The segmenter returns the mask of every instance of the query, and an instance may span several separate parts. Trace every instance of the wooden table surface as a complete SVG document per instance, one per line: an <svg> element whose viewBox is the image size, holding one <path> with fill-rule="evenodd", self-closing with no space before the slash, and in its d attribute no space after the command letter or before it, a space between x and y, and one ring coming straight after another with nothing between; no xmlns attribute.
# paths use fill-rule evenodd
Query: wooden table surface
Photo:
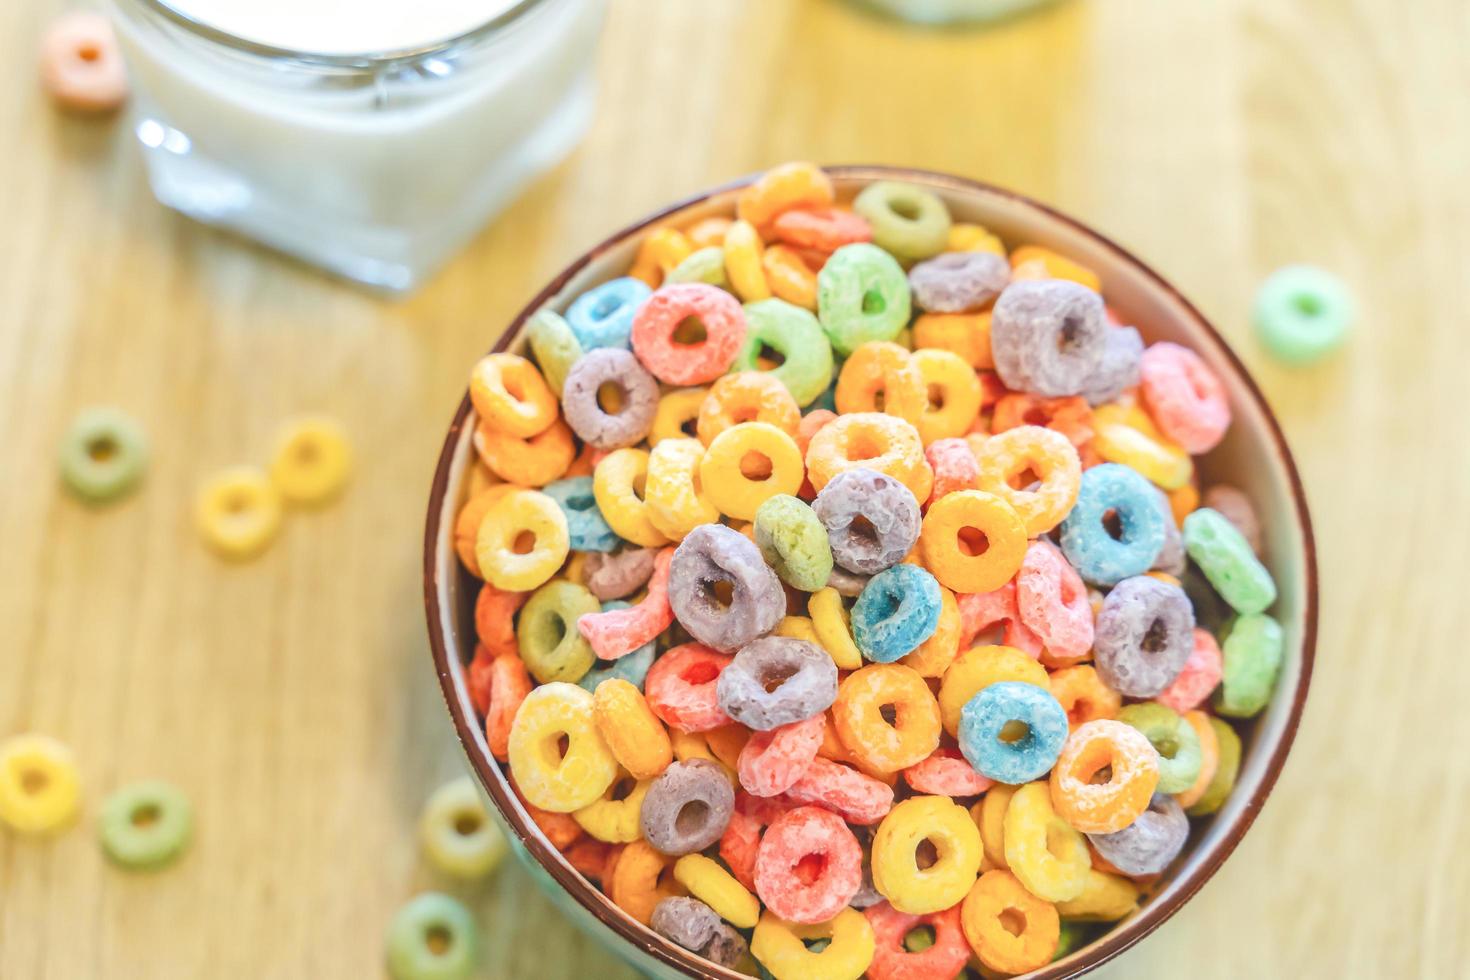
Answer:
<svg viewBox="0 0 1470 980"><path fill-rule="evenodd" d="M589 138L412 299L384 301L162 210L152 200L125 124L59 118L35 92L35 37L62 0L0 4L0 50L12 80L0 99L0 559L0 733L48 731L74 746L85 780L85 814L73 832L43 843L0 833L0 978L368 977L382 974L382 927L400 903L439 882L417 856L414 821L427 791L463 767L428 662L420 594L420 535L432 464L473 360L544 280L586 245L664 201L788 158L923 165L1007 185L1049 201L1115 236L1180 285L1235 343L1276 406L1305 476L1317 525L1324 599L1316 681L1294 754L1262 817L1228 865L1183 912L1105 975L1218 977L1463 976L1470 956L1470 713L1464 711L1466 548L1470 543L1470 424L1464 407L1470 352L1470 16L1463 0L1074 1L991 31L943 34L893 27L834 0L616 0L600 52L601 106ZM216 467L265 459L279 423L305 410L334 414L354 433L360 465L346 499L326 512L291 517L276 547L252 565L228 566L204 551L190 519L196 485ZM1363 311L1353 343L1332 363L1299 372L1273 366L1252 339L1247 316L1255 284L1293 260L1322 264L1351 282ZM481 889L460 889L487 931L484 977L631 977L563 921L516 868ZM122 874L101 859L93 829L100 799L123 782L156 775L184 786L197 804L198 840L180 865L157 875ZM61 492L54 459L60 434L81 406L120 405L148 426L155 455L145 488L121 506L92 511Z"/></svg>

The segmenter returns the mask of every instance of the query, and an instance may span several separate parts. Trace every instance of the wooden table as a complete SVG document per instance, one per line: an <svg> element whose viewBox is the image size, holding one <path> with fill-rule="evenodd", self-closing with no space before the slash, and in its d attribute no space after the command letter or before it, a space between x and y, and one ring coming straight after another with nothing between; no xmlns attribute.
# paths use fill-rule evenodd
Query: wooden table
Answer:
<svg viewBox="0 0 1470 980"><path fill-rule="evenodd" d="M34 90L34 38L61 0L0 7L0 46L14 82L0 94L0 459L0 732L47 731L74 745L85 776L86 813L72 833L41 843L0 833L0 978L366 977L380 974L382 928L400 902L440 882L419 861L413 827L426 792L462 767L427 660L419 577L420 537L431 466L472 362L543 280L590 242L668 199L788 158L920 165L978 177L1046 199L1116 236L1184 288L1236 344L1277 407L1309 486L1321 551L1324 610L1314 693L1290 765L1247 841L1201 895L1107 976L1462 976L1470 951L1470 764L1463 615L1470 525L1470 425L1464 405L1470 356L1470 23L1459 0L1306 0L1072 2L988 32L942 34L892 27L834 0L622 0L614 3L601 52L601 109L589 138L414 298L383 301L166 212L153 202L125 125L58 118ZM332 510L292 517L274 549L250 566L227 566L203 550L190 516L199 480L222 465L266 459L278 424L304 410L332 413L352 429L361 462L349 495ZM1334 362L1288 372L1269 362L1250 336L1251 291L1270 269L1298 259L1325 265L1350 281L1363 308L1356 339ZM564 922L514 868L481 889L462 890L487 931L484 977L631 976ZM197 802L198 840L182 864L158 875L121 874L100 857L93 828L100 799L122 782L153 775L179 782ZM155 453L145 490L118 507L91 511L59 488L57 442L75 411L94 402L120 405L148 426Z"/></svg>

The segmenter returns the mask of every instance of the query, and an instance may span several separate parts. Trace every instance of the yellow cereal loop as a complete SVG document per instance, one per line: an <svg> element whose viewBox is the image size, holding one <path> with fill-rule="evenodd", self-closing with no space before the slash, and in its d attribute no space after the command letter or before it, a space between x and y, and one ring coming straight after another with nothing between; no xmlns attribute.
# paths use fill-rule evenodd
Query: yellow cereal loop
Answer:
<svg viewBox="0 0 1470 980"><path fill-rule="evenodd" d="M875 887L898 911L922 915L947 909L962 900L976 880L984 852L979 831L966 810L945 796L918 796L900 802L882 819L872 845L871 867ZM926 841L933 847L936 857L928 867L919 866L918 849Z"/></svg>
<svg viewBox="0 0 1470 980"><path fill-rule="evenodd" d="M623 678L610 678L600 682L594 693L594 718L600 733L613 754L635 779L648 780L662 773L672 761L673 752L667 731L649 707L642 692L632 683Z"/></svg>
<svg viewBox="0 0 1470 980"><path fill-rule="evenodd" d="M981 225L968 223L956 223L951 225L947 240L945 252L985 251L1005 257L1005 248L999 237Z"/></svg>
<svg viewBox="0 0 1470 980"><path fill-rule="evenodd" d="M738 520L752 521L758 508L770 497L782 494L795 496L802 483L804 475L803 456L792 437L772 424L747 421L724 430L712 440L700 464L700 478L706 498L722 513Z"/></svg>
<svg viewBox="0 0 1470 980"><path fill-rule="evenodd" d="M566 561L570 548L569 532L565 514L553 499L539 491L516 489L502 496L492 504L481 521L476 540L476 558L482 577L496 588L512 592L532 591L551 579Z"/></svg>
<svg viewBox="0 0 1470 980"><path fill-rule="evenodd" d="M658 531L672 541L680 541L697 526L719 522L720 513L704 493L699 471L706 449L699 439L681 437L661 440L649 453L644 497L648 519Z"/></svg>
<svg viewBox="0 0 1470 980"><path fill-rule="evenodd" d="M1094 433L1092 447L1104 460L1128 465L1165 491L1177 490L1189 482L1193 473L1193 461L1187 452L1161 434L1146 413L1138 407L1109 404L1100 406L1093 413Z"/></svg>
<svg viewBox="0 0 1470 980"><path fill-rule="evenodd" d="M1064 279L1078 283L1096 292L1100 292L1102 288L1098 275L1093 270L1044 247L1033 245L1023 245L1010 254L1013 279Z"/></svg>
<svg viewBox="0 0 1470 980"><path fill-rule="evenodd" d="M652 288L658 288L669 272L693 252L695 246L683 232L669 227L660 227L649 232L643 240L629 272L630 276L639 279Z"/></svg>
<svg viewBox="0 0 1470 980"><path fill-rule="evenodd" d="M552 425L559 413L558 401L539 370L532 362L518 355L506 353L495 353L482 358L472 369L470 388L471 401L482 423L494 430L516 438L526 439L538 435Z"/></svg>
<svg viewBox="0 0 1470 980"><path fill-rule="evenodd" d="M616 844L633 842L641 837L641 807L652 783L651 779L639 781L623 771L608 787L598 800L573 812L572 817L589 835L604 842ZM619 792L626 792L620 798Z"/></svg>
<svg viewBox="0 0 1470 980"><path fill-rule="evenodd" d="M257 556L269 546L279 531L282 517L282 501L280 493L264 472L253 466L240 466L223 471L206 482L200 493L196 511L198 527L206 542L221 556L234 560L246 560Z"/></svg>
<svg viewBox="0 0 1470 980"><path fill-rule="evenodd" d="M693 759L701 759L718 765L733 785L738 788L738 780L734 770L719 759L709 745L704 733L694 733L684 732L676 728L670 728L668 732L675 758L681 762Z"/></svg>
<svg viewBox="0 0 1470 980"><path fill-rule="evenodd" d="M913 328L913 341L917 349L938 349L950 351L960 357L970 366L978 370L994 369L994 364L990 342L991 313L986 311L978 313L925 313L918 317Z"/></svg>
<svg viewBox="0 0 1470 980"><path fill-rule="evenodd" d="M600 735L594 722L593 695L572 683L552 682L533 689L524 699L512 723L507 754L513 776L528 804L555 813L572 813L598 801L618 777L619 765Z"/></svg>
<svg viewBox="0 0 1470 980"><path fill-rule="evenodd" d="M994 784L971 811L972 817L979 813L977 821L987 861L995 868L1007 869L1004 845L1004 818L1011 799L1018 787L1004 784Z"/></svg>
<svg viewBox="0 0 1470 980"><path fill-rule="evenodd" d="M71 822L79 809L80 787L75 760L70 749L57 739L41 734L23 734L11 737L0 743L0 822L22 834L44 834L58 829Z"/></svg>
<svg viewBox="0 0 1470 980"><path fill-rule="evenodd" d="M977 485L980 490L1000 496L1010 504L1021 518L1028 536L1034 537L1054 529L1075 505L1080 487L1081 463L1076 449L1063 433L1040 426L1026 425L1007 430L985 439L976 452L978 471ZM1033 489L1027 489L1033 478L1040 483Z"/></svg>
<svg viewBox="0 0 1470 980"><path fill-rule="evenodd" d="M1085 838L1053 811L1050 790L1047 782L1034 782L1020 787L1012 797L1004 818L1005 855L1008 867L1030 892L1045 901L1058 902L1076 899L1084 890L1091 861Z"/></svg>
<svg viewBox="0 0 1470 980"><path fill-rule="evenodd" d="M618 536L642 547L658 547L668 543L668 539L653 523L644 496L649 457L649 452L634 448L623 448L612 451L598 463L593 473L595 502L603 517Z"/></svg>
<svg viewBox="0 0 1470 980"><path fill-rule="evenodd" d="M309 418L295 421L282 432L270 469L271 479L283 498L291 503L310 506L327 502L338 494L346 482L351 470L352 455L349 441L343 428L333 420L324 418ZM482 467L476 465L471 472L471 482Z"/></svg>
<svg viewBox="0 0 1470 980"><path fill-rule="evenodd" d="M1116 922L1139 908L1140 888L1127 878L1089 868L1083 890L1076 898L1057 904L1057 911L1063 917L1070 920L1098 922Z"/></svg>
<svg viewBox="0 0 1470 980"><path fill-rule="evenodd" d="M648 439L649 445L654 446L666 439L695 437L697 419L709 389L704 387L674 389L664 394L660 399Z"/></svg>
<svg viewBox="0 0 1470 980"><path fill-rule="evenodd" d="M959 722L964 705L983 688L1000 681L1018 681L1032 684L1050 691L1049 677L1045 667L1022 651L1002 645L972 647L958 656L943 677L938 694L941 717L945 730L952 736L957 735Z"/></svg>
<svg viewBox="0 0 1470 980"><path fill-rule="evenodd" d="M723 246L726 273L734 292L744 303L770 298L772 294L762 263L763 245L758 232L750 222L737 219L726 232Z"/></svg>
<svg viewBox="0 0 1470 980"><path fill-rule="evenodd" d="M822 644L813 624L809 617L788 615L781 619L773 631L776 636L806 640L820 647Z"/></svg>
<svg viewBox="0 0 1470 980"><path fill-rule="evenodd" d="M926 404L915 425L925 446L939 439L962 437L970 431L979 415L982 404L982 388L975 371L960 354L937 348L924 348L914 352L911 360L920 373L927 394Z"/></svg>
<svg viewBox="0 0 1470 980"><path fill-rule="evenodd" d="M808 611L820 645L826 650L841 670L856 670L863 665L862 656L852 637L849 614L843 603L842 595L834 588L825 587L810 595L808 602Z"/></svg>
<svg viewBox="0 0 1470 980"><path fill-rule="evenodd" d="M731 874L715 861L701 854L688 854L678 859L673 868L674 878L687 889L690 895L705 903L722 918L738 928L752 928L757 924L761 909L758 899Z"/></svg>
<svg viewBox="0 0 1470 980"><path fill-rule="evenodd" d="M942 586L959 593L984 593L999 589L1012 579L1020 568L1027 549L1027 531L1021 517L1008 501L998 495L978 490L959 490L948 493L932 504L923 519L918 548L925 566Z"/></svg>
<svg viewBox="0 0 1470 980"><path fill-rule="evenodd" d="M876 946L875 934L866 917L855 908L847 907L826 923L808 925L785 922L769 912L762 913L752 936L750 949L753 956L777 980L858 980L871 964ZM805 943L828 938L829 944L819 952L811 951Z"/></svg>
<svg viewBox="0 0 1470 980"><path fill-rule="evenodd" d="M1030 893L1010 871L993 869L981 876L964 900L961 911L961 924L965 937L983 966L1003 974L1022 974L1046 965L1053 959L1059 942L1060 922L1055 906Z"/></svg>

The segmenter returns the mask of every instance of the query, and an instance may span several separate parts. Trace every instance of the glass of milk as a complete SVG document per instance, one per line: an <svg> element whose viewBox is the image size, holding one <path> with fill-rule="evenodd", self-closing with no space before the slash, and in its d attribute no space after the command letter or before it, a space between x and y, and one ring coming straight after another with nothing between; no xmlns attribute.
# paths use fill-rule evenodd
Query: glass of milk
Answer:
<svg viewBox="0 0 1470 980"><path fill-rule="evenodd" d="M161 202L199 220L236 231L357 281L392 290L408 290L458 249L528 181L559 161L577 143L592 117L594 50L606 0L111 0L135 90L134 121L154 193Z"/></svg>

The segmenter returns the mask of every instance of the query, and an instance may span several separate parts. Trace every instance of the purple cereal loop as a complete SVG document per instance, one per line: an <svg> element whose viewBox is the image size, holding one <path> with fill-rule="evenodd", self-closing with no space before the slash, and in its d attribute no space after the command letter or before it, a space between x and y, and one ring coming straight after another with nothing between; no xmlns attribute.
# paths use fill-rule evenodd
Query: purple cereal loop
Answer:
<svg viewBox="0 0 1470 980"><path fill-rule="evenodd" d="M785 591L777 575L766 565L756 545L749 538L723 525L709 524L697 526L676 548L670 568L669 600L676 619L697 642L729 654L771 631L785 614L787 604ZM722 581L732 584L731 604L724 607L716 597L715 586Z"/></svg>
<svg viewBox="0 0 1470 980"><path fill-rule="evenodd" d="M1100 365L1106 344L1107 325L1101 296L1084 286L1064 279L1014 281L1002 291L993 309L991 329L992 353L998 374L1007 388L1053 397L1072 396L1083 390Z"/></svg>
<svg viewBox="0 0 1470 980"><path fill-rule="evenodd" d="M917 305L924 311L942 313L961 313L979 310L1000 294L1010 280L1010 266L1003 257L987 251L945 253L917 264L909 272L909 282Z"/></svg>
<svg viewBox="0 0 1470 980"><path fill-rule="evenodd" d="M655 906L650 919L650 926L654 931L682 947L697 953L711 941L721 919L707 904L690 897L680 896L666 898L658 902Z"/></svg>
<svg viewBox="0 0 1470 980"><path fill-rule="evenodd" d="M1227 484L1215 484L1206 490L1201 501L1201 506L1218 512L1241 533L1255 554L1259 557L1262 551L1262 526L1252 501L1242 490Z"/></svg>
<svg viewBox="0 0 1470 980"><path fill-rule="evenodd" d="M766 731L814 717L827 709L835 701L838 683L837 668L830 655L814 643L796 638L766 636L744 646L721 673L717 682L717 694L720 707L734 720L755 731Z"/></svg>
<svg viewBox="0 0 1470 980"><path fill-rule="evenodd" d="M842 596L852 598L859 596L872 576L857 574L835 565L828 579L827 586L833 588Z"/></svg>
<svg viewBox="0 0 1470 980"><path fill-rule="evenodd" d="M1155 793L1146 809L1133 823L1119 831L1106 834L1087 834L1088 838L1101 856L1125 874L1135 876L1156 874L1163 871L1180 854L1189 833L1189 821L1182 807L1172 795Z"/></svg>
<svg viewBox="0 0 1470 980"><path fill-rule="evenodd" d="M1182 670L1193 648L1194 613L1188 598L1181 588L1145 575L1122 579L1108 593L1097 616L1094 641L1095 665L1099 675L1107 685L1127 697L1150 698L1162 692Z"/></svg>
<svg viewBox="0 0 1470 980"><path fill-rule="evenodd" d="M585 587L600 600L606 601L625 598L634 594L648 582L654 570L655 560L659 548L632 548L612 554L588 553L584 567Z"/></svg>
<svg viewBox="0 0 1470 980"><path fill-rule="evenodd" d="M643 833L649 844L665 855L678 856L702 850L717 842L724 833L734 809L734 791L723 769L715 762L696 758L671 764L653 780L641 806L640 822Z"/></svg>
<svg viewBox="0 0 1470 980"><path fill-rule="evenodd" d="M1172 507L1167 496L1161 490L1155 490L1164 518L1164 542L1150 570L1161 571L1177 578L1183 574L1187 563L1187 558L1181 533L1174 519Z"/></svg>
<svg viewBox="0 0 1470 980"><path fill-rule="evenodd" d="M562 409L566 422L580 439L597 449L606 451L634 445L643 439L651 429L656 414L659 395L658 383L630 351L618 348L602 348L587 352L573 364L563 383ZM616 414L610 414L599 404L598 391L604 383L613 383L622 390L622 406Z"/></svg>
<svg viewBox="0 0 1470 980"><path fill-rule="evenodd" d="M885 570L903 559L918 540L922 519L918 502L908 488L888 474L860 467L844 471L832 478L816 497L811 508L827 530L835 562L849 571L869 575ZM867 523L867 527L855 531L853 524L861 516Z"/></svg>
<svg viewBox="0 0 1470 980"><path fill-rule="evenodd" d="M1125 390L1137 386L1141 379L1140 367L1144 344L1137 330L1128 326L1110 328L1106 331L1102 357L1095 371L1087 380L1080 393L1093 406L1114 400Z"/></svg>
<svg viewBox="0 0 1470 980"><path fill-rule="evenodd" d="M731 926L722 921L716 924L711 940L700 952L704 957L720 966L730 969L735 969L741 966L748 954L748 945L743 936Z"/></svg>

